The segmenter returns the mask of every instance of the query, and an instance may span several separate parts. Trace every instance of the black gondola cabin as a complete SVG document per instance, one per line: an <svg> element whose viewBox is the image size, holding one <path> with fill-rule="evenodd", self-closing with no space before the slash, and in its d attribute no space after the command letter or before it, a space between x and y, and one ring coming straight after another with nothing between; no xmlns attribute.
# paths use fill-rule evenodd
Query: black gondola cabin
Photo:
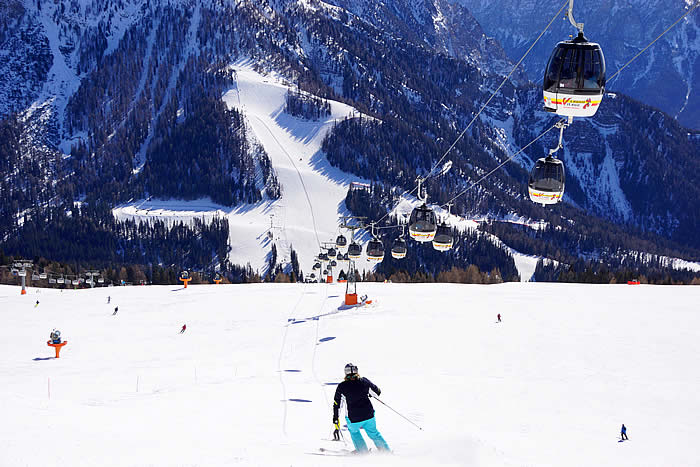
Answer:
<svg viewBox="0 0 700 467"><path fill-rule="evenodd" d="M583 117L590 117L594 115L599 107L605 91L606 77L605 59L601 47L596 43L590 42L580 33L575 39L558 43L551 55L545 71L543 85L544 109L562 116Z"/></svg>

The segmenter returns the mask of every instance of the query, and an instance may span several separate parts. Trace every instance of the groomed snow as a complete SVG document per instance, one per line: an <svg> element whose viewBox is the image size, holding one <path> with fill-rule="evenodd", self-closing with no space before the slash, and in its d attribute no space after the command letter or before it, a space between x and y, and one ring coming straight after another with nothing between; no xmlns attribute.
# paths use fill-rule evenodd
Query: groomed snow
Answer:
<svg viewBox="0 0 700 467"><path fill-rule="evenodd" d="M313 257L319 253L321 243L334 241L338 234L339 215L348 215L344 202L350 183L354 181L367 182L367 180L347 174L331 166L321 149L322 140L334 124L347 117L360 116L359 112L343 103L331 101L331 115L318 121L307 121L284 113L285 97L289 86L281 77L274 75L264 76L253 70L251 62L242 61L232 66L236 77L234 86L223 95L224 103L244 114L252 138L263 146L269 157L282 188L282 197L278 200L264 200L255 204L243 204L232 209L215 204L206 199L192 201L172 200L143 200L121 206L114 210L115 216L121 219L128 218L144 221L152 218L164 220L168 217L184 222L193 217L210 218L225 212L230 228L230 261L235 264L249 265L264 274L272 244L276 245L278 252L278 262L289 262L291 247L297 251L302 271L312 273ZM273 235L272 241L267 235L271 230Z"/></svg>
<svg viewBox="0 0 700 467"><path fill-rule="evenodd" d="M357 291L376 300L369 308L338 311L345 290L341 284L275 284L121 287L74 291L29 289L29 295L20 296L18 287L0 285L0 315L5 326L0 357L1 386L0 465L143 466L365 466L697 466L696 434L700 409L700 315L697 311L700 288L692 286L650 286L514 283L490 285L360 283ZM395 453L389 456L325 457L307 454L343 444L322 440L331 434L331 400L344 366L349 360L382 389L382 400L423 428L422 432L375 400L377 424ZM68 343L57 360L46 342L53 327L60 329ZM630 441L618 442L620 424L627 424Z"/></svg>

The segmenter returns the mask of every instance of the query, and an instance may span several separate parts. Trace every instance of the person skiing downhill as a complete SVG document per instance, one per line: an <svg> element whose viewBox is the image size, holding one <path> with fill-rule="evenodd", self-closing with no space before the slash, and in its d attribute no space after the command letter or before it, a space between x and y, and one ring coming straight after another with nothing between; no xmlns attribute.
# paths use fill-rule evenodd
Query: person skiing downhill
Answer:
<svg viewBox="0 0 700 467"><path fill-rule="evenodd" d="M183 324L182 328L181 329L180 333L184 333L186 330L186 324Z"/></svg>
<svg viewBox="0 0 700 467"><path fill-rule="evenodd" d="M346 423L357 453L367 453L368 448L360 430L363 429L380 451L390 451L388 445L376 427L376 421L374 415L374 410L370 400L372 390L377 396L381 394L380 389L368 379L360 376L358 372L358 367L349 362L344 368L345 378L336 388L333 407L333 424L337 429L339 425L339 412L342 398L344 398L347 409Z"/></svg>
<svg viewBox="0 0 700 467"><path fill-rule="evenodd" d="M621 429L621 440L628 440L629 438L627 436L626 432L627 430L624 424L622 424Z"/></svg>
<svg viewBox="0 0 700 467"><path fill-rule="evenodd" d="M497 316L498 323L499 322L501 322L501 316L500 312Z"/></svg>
<svg viewBox="0 0 700 467"><path fill-rule="evenodd" d="M118 306L116 306L114 310L113 315L116 315L118 311Z"/></svg>

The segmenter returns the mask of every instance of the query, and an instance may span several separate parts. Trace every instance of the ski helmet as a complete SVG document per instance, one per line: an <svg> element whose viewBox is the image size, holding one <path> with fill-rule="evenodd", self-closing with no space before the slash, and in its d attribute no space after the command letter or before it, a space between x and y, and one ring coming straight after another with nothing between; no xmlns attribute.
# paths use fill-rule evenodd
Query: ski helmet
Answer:
<svg viewBox="0 0 700 467"><path fill-rule="evenodd" d="M349 363L344 367L345 375L348 376L353 375L357 375L358 373L358 367L351 363Z"/></svg>

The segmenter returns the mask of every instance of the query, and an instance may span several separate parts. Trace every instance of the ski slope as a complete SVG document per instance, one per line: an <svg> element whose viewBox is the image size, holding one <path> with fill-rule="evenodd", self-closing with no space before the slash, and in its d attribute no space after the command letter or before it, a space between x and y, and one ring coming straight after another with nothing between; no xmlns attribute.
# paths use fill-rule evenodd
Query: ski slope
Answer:
<svg viewBox="0 0 700 467"><path fill-rule="evenodd" d="M643 286L516 283L489 285L359 283L358 292L376 300L371 307L339 311L344 291L342 284L266 284L118 287L72 291L29 289L28 295L20 296L18 287L0 286L0 315L5 326L0 357L1 388L0 465L101 466L587 466L698 466L695 434L698 428L700 368L700 288L691 286ZM424 429L419 430L375 400L377 425L395 454L341 457L312 456L321 448L343 446L331 441L331 398L349 360L382 389L381 399ZM57 360L46 342L53 327L60 329L68 343ZM618 442L620 424L626 424L630 441Z"/></svg>
<svg viewBox="0 0 700 467"><path fill-rule="evenodd" d="M186 222L195 217L206 219L223 214L228 218L230 230L229 259L232 263L242 265L249 264L263 275L266 270L268 256L274 243L278 252L278 263L289 263L291 247L297 251L301 268L306 273L312 272L312 265L322 242L334 242L338 234L339 216L349 215L344 202L350 182L366 180L343 172L331 166L321 149L323 138L335 123L347 117L360 116L359 112L344 103L331 101L331 115L316 121L300 119L284 112L286 94L290 86L280 77L273 74L266 76L253 70L252 63L242 61L233 65L235 84L221 97L229 108L235 108L245 116L250 138L264 148L270 159L281 186L282 196L277 200L267 199L255 204L245 204L232 208L215 204L208 199L188 201L148 199L125 204L112 210L117 219L180 221Z"/></svg>
<svg viewBox="0 0 700 467"><path fill-rule="evenodd" d="M207 198L193 201L152 199L133 201L116 207L112 212L119 221L127 219L143 222L158 220L168 223L180 222L189 223L195 217L207 221L215 217L225 216L230 224L229 259L233 264L243 265L250 264L253 269L265 274L271 249L275 244L278 254L277 263L289 263L292 247L297 252L301 270L307 274L311 273L314 260L323 242L333 242L339 233L339 216L350 215L344 203L349 186L354 181L366 183L367 180L345 173L330 165L321 148L322 140L335 123L347 117L360 116L359 112L344 103L331 101L331 115L318 121L303 120L284 112L286 94L290 86L283 78L274 74L263 75L254 70L251 62L241 61L233 65L235 84L221 97L230 108L235 108L245 116L249 134L255 143L259 143L269 156L281 186L282 196L277 200L266 199L256 204L245 204L232 208L216 204ZM513 256L522 281L530 281L539 257L526 255L511 249L507 249ZM421 203L408 193L391 212L407 221L412 209ZM449 223L458 230L475 229L478 222L450 214ZM363 261L356 264L360 270L372 269L374 264ZM364 243L371 238L367 232L358 231L359 240ZM436 208L439 215L448 216L446 209ZM343 267L342 263L334 272L334 278Z"/></svg>
<svg viewBox="0 0 700 467"><path fill-rule="evenodd" d="M344 201L350 183L358 179L331 166L320 149L323 139L335 122L355 113L353 108L339 102L331 102L331 115L319 121L307 121L284 113L285 99L289 86L274 76L262 76L244 63L235 66L235 86L222 97L228 106L237 109L244 114L255 138L260 142L269 156L282 188L281 198L273 202L242 210L229 218L231 233L231 258L239 258L251 254L250 238L258 240L257 250L261 251L265 237L260 241L260 227L264 227L263 234L272 225L278 250L283 261L288 261L290 248L294 248L298 253L302 270L308 273L312 271L313 257L319 253L321 242L334 242L338 233L339 215L347 214ZM240 242L241 237L249 240ZM260 264L258 260L250 264Z"/></svg>

